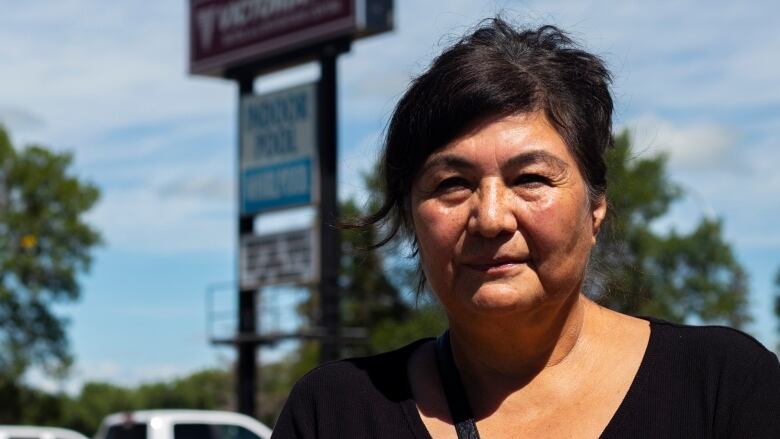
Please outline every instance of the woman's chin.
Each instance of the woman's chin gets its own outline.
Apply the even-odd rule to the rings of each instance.
[[[519,289],[510,285],[500,284],[498,285],[484,285],[475,292],[469,299],[469,305],[475,312],[495,315],[510,314],[527,310],[532,310],[536,308],[541,298],[537,294]]]

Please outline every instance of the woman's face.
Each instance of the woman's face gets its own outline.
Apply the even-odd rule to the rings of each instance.
[[[536,311],[547,305],[557,303],[580,291],[590,250],[595,242],[595,235],[606,212],[606,203],[602,200],[592,206],[588,199],[586,186],[575,161],[562,139],[541,114],[529,113],[489,121],[433,153],[426,161],[412,186],[412,217],[424,272],[431,287],[450,315],[501,314],[519,311]]]

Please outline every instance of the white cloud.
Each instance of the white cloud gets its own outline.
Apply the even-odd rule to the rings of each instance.
[[[376,132],[365,136],[350,150],[343,155],[339,162],[339,195],[341,199],[355,198],[360,202],[366,201],[368,195],[367,188],[365,187],[363,175],[372,171],[375,163],[377,162],[379,153],[379,145],[381,141],[380,134]]]
[[[706,7],[694,0],[652,5],[640,2],[616,2],[608,0],[596,0],[588,2],[556,1],[530,1],[517,8],[520,16],[530,17],[530,22],[539,22],[534,16],[554,23],[571,32],[589,48],[604,56],[615,74],[615,86],[619,107],[641,113],[654,108],[701,111],[743,110],[756,105],[777,105],[780,101],[780,85],[776,73],[780,68],[780,57],[776,56],[780,42],[776,30],[780,24],[780,3],[771,1],[729,2],[714,2]]]
[[[125,168],[129,165],[139,165],[141,159],[157,164],[162,161],[166,161],[174,165],[185,164],[201,158],[193,152],[197,149],[206,149],[212,154],[218,153],[225,156],[225,161],[230,158],[235,148],[225,134],[232,126],[228,117],[224,114],[206,114],[177,118],[163,117],[151,123],[130,123],[123,126],[102,130],[98,130],[86,133],[84,141],[77,146],[79,163],[86,168],[96,167],[104,169],[108,166],[115,168]],[[207,141],[214,138],[219,139],[212,143]]]
[[[180,197],[207,200],[224,201],[231,200],[235,192],[233,186],[229,180],[223,177],[217,176],[196,175],[181,178],[170,181],[160,187],[158,191],[159,195],[167,199]]]
[[[223,113],[231,113],[232,89],[227,81],[189,79],[186,72],[184,3],[159,2],[151,5],[126,3],[121,7],[103,2],[70,1],[71,9],[61,9],[61,2],[44,6],[31,4],[7,5],[0,20],[0,40],[14,42],[0,47],[0,58],[5,66],[14,66],[0,70],[0,83],[3,87],[0,105],[27,108],[47,122],[45,130],[40,130],[24,139],[52,145],[57,148],[74,147],[78,155],[90,138],[113,129],[213,113],[215,109]],[[100,145],[105,151],[118,150],[109,145]]]
[[[15,107],[0,107],[0,125],[3,125],[12,135],[19,131],[30,131],[42,128],[45,126],[44,120],[39,116],[23,108]]]
[[[625,123],[632,136],[632,145],[635,152],[644,155],[668,154],[670,167],[676,170],[705,169],[734,169],[734,151],[738,144],[739,138],[733,129],[711,123],[699,123],[683,125],[662,119],[654,115],[646,115]]]
[[[682,187],[685,197],[672,208],[670,215],[657,225],[663,229],[674,226],[682,230],[690,230],[703,217],[715,217],[724,219],[725,239],[739,249],[780,249],[780,236],[772,219],[780,215],[780,205],[776,202],[780,194],[780,175],[777,171],[780,155],[777,145],[780,137],[772,133],[780,129],[776,124],[760,123],[760,130],[751,124],[751,138],[738,134],[732,129],[712,123],[677,123],[650,115],[631,120],[626,126],[632,134],[634,150],[642,156],[651,156],[659,152],[670,154],[669,169],[670,179]]]
[[[109,246],[128,250],[166,254],[181,252],[203,250],[219,250],[226,251],[232,249],[235,239],[232,225],[235,215],[229,204],[222,200],[210,202],[201,198],[179,197],[174,199],[160,196],[157,192],[146,187],[131,189],[117,189],[107,192],[90,218],[104,233]]]
[[[348,119],[358,121],[371,121],[379,125],[385,120],[412,77],[420,73],[441,50],[455,37],[459,36],[480,18],[491,16],[511,2],[505,1],[485,1],[481,2],[458,0],[444,3],[400,1],[396,7],[395,31],[355,42],[351,53],[344,56],[341,62],[342,83],[346,89],[343,94],[348,105],[344,105],[344,113]]]

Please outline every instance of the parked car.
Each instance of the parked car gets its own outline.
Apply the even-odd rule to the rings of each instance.
[[[118,413],[107,416],[102,422],[94,439],[270,439],[271,429],[253,418],[238,413],[223,411],[195,410],[168,410],[147,410]]]
[[[88,439],[87,437],[75,431],[67,429],[54,427],[34,426],[0,425],[0,439]]]

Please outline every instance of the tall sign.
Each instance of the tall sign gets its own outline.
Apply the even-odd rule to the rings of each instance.
[[[190,0],[190,73],[222,77],[227,69],[295,51],[313,47],[340,38],[353,39],[389,30],[392,26],[392,0]]]
[[[236,389],[238,411],[256,416],[257,347],[270,341],[257,333],[257,311],[258,289],[266,285],[293,282],[316,283],[319,294],[320,360],[325,361],[338,358],[342,334],[340,323],[339,263],[341,259],[338,230],[332,226],[338,219],[337,184],[337,57],[348,50],[353,40],[391,30],[393,26],[393,0],[189,0],[189,69],[191,74],[228,78],[237,82],[239,95],[239,205],[238,227],[240,247],[237,335],[231,342],[237,346]],[[269,211],[314,203],[319,207],[319,225],[316,229],[291,231],[273,235],[257,236],[254,229],[255,217]],[[259,96],[253,94],[256,75],[313,60],[321,66],[319,82]]]
[[[241,215],[250,215],[278,209],[310,204],[316,201],[318,183],[317,172],[317,143],[316,84],[307,84],[264,95],[252,95],[242,98],[240,113],[242,119],[240,139],[240,207]]]

